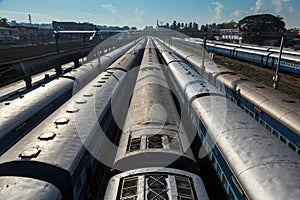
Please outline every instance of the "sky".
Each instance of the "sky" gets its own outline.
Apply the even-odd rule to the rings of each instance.
[[[139,28],[143,28],[147,25],[155,26],[157,19],[164,24],[168,23],[172,24],[174,20],[185,23],[195,22],[200,25],[205,24],[229,22],[230,20],[238,21],[246,16],[258,14],[263,14],[267,13],[283,17],[286,24],[286,28],[300,28],[300,0],[109,0],[16,0],[0,0],[0,17],[6,17],[9,21],[14,20],[18,22],[28,22],[28,14],[30,14],[32,19],[32,23],[52,23],[52,21],[63,21],[90,22],[99,25],[134,26]]]

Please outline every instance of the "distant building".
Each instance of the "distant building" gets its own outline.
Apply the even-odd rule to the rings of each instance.
[[[286,42],[284,43],[288,43],[288,45],[289,47],[294,49],[296,50],[300,50],[300,30],[295,28],[296,29],[291,29],[286,32]]]
[[[79,30],[86,31],[95,30],[96,27],[97,26],[90,23],[85,22],[85,23],[68,22],[60,22],[54,21],[53,20],[52,25],[55,30]]]
[[[3,42],[18,40],[19,38],[19,34],[18,29],[14,28],[0,27],[0,41],[5,41]]]
[[[146,26],[144,29],[144,31],[154,31],[156,29],[152,26]]]
[[[226,40],[236,40],[241,41],[242,37],[242,32],[238,29],[240,28],[236,28],[234,29],[220,29],[220,33],[221,39]]]
[[[12,27],[22,26],[23,27],[32,27],[44,29],[52,29],[52,24],[43,24],[45,23],[39,24],[33,24],[22,22],[18,22],[15,20],[13,20],[8,24]]]
[[[19,29],[20,36],[20,40],[26,42],[45,42],[53,40],[53,30],[51,29],[46,29],[33,27],[21,26],[16,27]]]

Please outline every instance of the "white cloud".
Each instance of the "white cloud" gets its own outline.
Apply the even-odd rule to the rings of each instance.
[[[241,15],[242,11],[240,10],[236,10],[231,14],[235,17],[239,17]]]
[[[134,13],[135,13],[136,18],[137,17],[141,17],[145,15],[144,14],[146,10],[142,10],[138,8],[136,8]]]
[[[292,14],[295,12],[295,9],[291,6],[288,7],[288,12]]]
[[[254,14],[258,14],[261,9],[263,4],[263,0],[256,0],[255,6],[250,8],[250,10],[254,12]]]
[[[113,5],[109,3],[110,4],[102,4],[101,6],[102,8],[107,10],[113,14],[115,14],[117,11],[115,7],[113,7]]]
[[[275,6],[275,11],[278,13],[280,13],[282,9],[283,5],[282,4],[291,1],[289,0],[272,0],[272,2]]]
[[[216,6],[214,10],[215,11],[215,15],[213,17],[213,21],[215,22],[219,22],[221,20],[222,16],[222,11],[224,7],[223,4],[222,4],[219,2],[213,2],[210,4],[212,4]]]

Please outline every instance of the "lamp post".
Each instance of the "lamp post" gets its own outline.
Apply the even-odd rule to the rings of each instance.
[[[283,33],[281,39],[280,50],[278,60],[277,66],[276,69],[275,76],[273,78],[274,83],[273,84],[273,89],[277,89],[278,87],[278,83],[280,78],[279,75],[279,70],[282,54],[284,41],[284,37],[285,37]]]
[[[206,36],[204,36],[203,45],[202,58],[202,67],[204,70],[205,66],[205,56],[206,42]]]
[[[56,50],[58,54],[59,51],[59,44],[58,46],[59,33],[57,32],[54,33],[55,37],[56,45]]]

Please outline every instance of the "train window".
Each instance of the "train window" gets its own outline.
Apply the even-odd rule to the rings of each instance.
[[[263,120],[259,120],[260,124],[264,126],[264,121]]]
[[[24,122],[16,128],[15,127],[14,132],[19,132],[22,128],[26,126],[27,122],[26,120],[25,122]]]
[[[286,143],[286,139],[282,136],[280,136],[280,140],[285,143]]]
[[[275,130],[273,129],[272,133],[277,137],[278,137],[279,133]]]
[[[290,142],[289,141],[288,145],[292,150],[296,151],[296,146]]]
[[[175,180],[178,194],[178,199],[194,199],[193,191],[191,185],[190,180],[188,178],[184,177],[175,176]]]
[[[271,127],[267,124],[266,125],[267,130],[271,131]]]
[[[254,118],[255,118],[256,121],[259,121],[259,117],[257,113],[256,113]]]
[[[121,192],[121,198],[122,200],[129,199],[136,199],[138,194],[137,193],[137,187],[138,181],[138,177],[131,177],[129,178],[124,178],[123,181]]]
[[[229,188],[229,193],[228,191],[229,199],[231,200],[235,200],[235,197],[232,191],[232,188]]]
[[[147,136],[147,147],[150,148],[163,148],[162,138],[163,136],[159,134],[155,135]]]
[[[211,161],[212,159],[212,164],[215,165],[216,161],[214,155],[212,153],[212,157]]]
[[[250,111],[250,115],[253,119],[254,118],[254,114],[251,112]]]
[[[141,138],[139,137],[137,138],[132,138],[130,142],[130,147],[129,145],[128,151],[132,152],[135,151],[140,150]]]
[[[219,176],[221,177],[221,170],[219,164],[217,164],[217,171]]]
[[[224,174],[222,174],[222,181],[224,188],[227,188],[227,181]]]
[[[147,199],[169,199],[168,194],[168,185],[166,180],[167,176],[165,175],[154,175],[156,174],[147,176],[146,177],[148,188]]]

